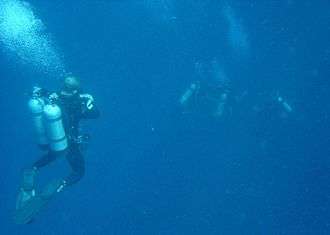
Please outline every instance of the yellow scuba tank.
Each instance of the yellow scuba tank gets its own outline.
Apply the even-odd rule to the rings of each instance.
[[[32,115],[33,126],[34,126],[37,142],[40,147],[44,147],[48,145],[48,141],[43,121],[43,114],[45,103],[43,99],[39,97],[32,97],[28,102],[28,106],[30,111]]]
[[[62,120],[62,114],[61,110],[59,106],[53,103],[52,103],[45,105],[43,111],[44,123],[49,144],[49,146],[52,151],[56,151],[56,152],[65,150],[68,146],[68,141],[65,132]]]

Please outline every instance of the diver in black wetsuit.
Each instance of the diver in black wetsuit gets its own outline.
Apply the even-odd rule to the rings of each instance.
[[[83,177],[85,170],[84,158],[79,147],[89,136],[79,134],[79,122],[83,119],[94,119],[99,117],[99,111],[95,105],[93,97],[88,94],[84,94],[80,93],[79,82],[75,77],[67,77],[64,82],[64,89],[58,94],[51,94],[53,99],[57,100],[62,112],[63,121],[65,132],[68,138],[69,146],[64,152],[56,153],[50,151],[35,163],[32,167],[36,170],[47,165],[61,155],[65,155],[72,169],[71,174],[64,179],[61,186],[71,185],[79,181]]]
[[[213,117],[217,119],[221,119],[226,113],[230,112],[232,105],[232,97],[231,86],[230,81],[224,73],[217,59],[213,59],[212,61],[204,63],[200,62],[196,62],[195,66],[196,72],[199,78],[198,80],[190,84],[189,88],[181,95],[179,102],[183,109],[183,113],[194,113]]]
[[[67,77],[64,81],[63,89],[58,93],[50,93],[40,88],[34,88],[33,95],[46,98],[60,107],[62,115],[62,120],[67,140],[68,146],[64,151],[52,151],[47,144],[41,146],[47,153],[34,163],[31,169],[24,170],[22,183],[17,201],[15,218],[16,222],[20,224],[29,223],[39,211],[56,193],[60,192],[66,187],[74,184],[80,180],[84,175],[85,171],[85,164],[84,157],[81,151],[81,147],[87,140],[88,136],[80,134],[79,122],[84,119],[94,119],[99,117],[99,111],[95,104],[92,96],[81,92],[79,80],[74,77]],[[63,179],[57,180],[48,184],[44,190],[40,194],[36,193],[35,186],[35,177],[39,169],[47,165],[60,157],[65,157],[70,165],[72,170],[70,174]]]

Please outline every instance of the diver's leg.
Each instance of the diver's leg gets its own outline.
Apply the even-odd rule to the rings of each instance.
[[[51,151],[47,151],[49,152],[44,155],[38,160],[33,164],[33,168],[37,170],[49,164],[54,161],[55,161],[58,156],[58,153],[53,152]]]
[[[76,144],[75,144],[71,146],[69,151],[67,155],[67,159],[69,163],[72,170],[72,171],[68,177],[66,177],[65,181],[66,185],[71,185],[76,183],[84,176],[85,170],[85,164],[84,157],[81,152],[78,145]]]
[[[36,196],[35,187],[35,180],[37,173],[38,169],[42,167],[47,165],[52,162],[58,157],[58,153],[55,153],[51,151],[48,151],[48,153],[44,155],[37,161],[33,164],[32,168],[24,169],[23,171],[23,175],[21,185],[16,204],[16,208],[18,209],[23,207],[30,199]]]

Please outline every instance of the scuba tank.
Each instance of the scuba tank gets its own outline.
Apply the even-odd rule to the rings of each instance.
[[[51,150],[56,152],[65,150],[68,146],[68,141],[65,132],[62,120],[62,113],[60,107],[53,102],[51,101],[50,103],[44,106],[43,113],[43,119],[46,132],[48,138],[49,146]]]
[[[30,111],[32,115],[32,119],[36,137],[38,145],[42,148],[48,145],[48,141],[45,128],[44,129],[43,116],[43,112],[45,104],[44,100],[42,98],[34,96],[29,100],[28,105]]]
[[[189,101],[193,94],[197,91],[199,87],[198,84],[194,83],[193,82],[190,86],[181,97],[179,102],[180,102],[181,105],[186,105]]]
[[[282,105],[283,109],[287,112],[285,113],[291,113],[293,110],[293,108],[289,105],[287,101],[286,101],[280,96],[277,97],[278,102]]]
[[[37,141],[39,145],[43,148],[48,148],[52,151],[56,152],[65,150],[68,146],[68,141],[65,132],[62,120],[62,113],[60,108],[55,102],[58,97],[56,93],[49,95],[49,93],[39,87],[35,87],[31,98],[28,103],[29,109],[32,114],[34,127],[37,137]]]
[[[219,118],[223,116],[225,110],[225,106],[227,102],[227,93],[223,93],[220,98],[218,104],[217,102],[216,110],[214,114],[215,117],[219,117]]]

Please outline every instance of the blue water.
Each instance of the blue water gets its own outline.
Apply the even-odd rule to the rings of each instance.
[[[18,0],[0,0],[0,99],[1,115],[0,234],[7,234],[185,234],[330,234],[330,137],[329,133],[330,97],[329,69],[330,61],[330,2],[319,0],[284,1],[156,0],[44,1],[30,0],[28,4]],[[60,88],[60,79],[68,72],[81,78],[85,90],[93,95],[101,111],[101,118],[84,123],[84,127],[93,136],[86,157],[86,174],[81,182],[57,196],[32,224],[22,226],[14,225],[12,218],[22,168],[31,165],[41,154],[34,143],[29,115],[26,105],[31,87],[37,84],[54,90]],[[234,102],[231,115],[220,121],[202,113],[184,114],[177,103],[181,95],[191,82],[197,79],[195,63],[201,61],[210,61],[216,57],[231,82],[232,89],[238,102]],[[69,169],[65,161],[60,161],[40,171],[38,179],[42,182],[52,177],[64,177]],[[267,101],[279,91],[294,108],[288,117],[283,117]],[[23,10],[5,14],[1,11],[8,2]]]

